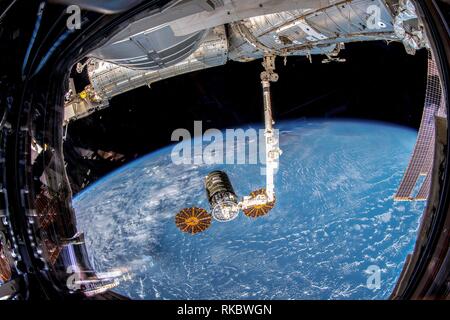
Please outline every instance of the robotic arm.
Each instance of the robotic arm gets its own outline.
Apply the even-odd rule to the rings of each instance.
[[[211,214],[201,208],[186,208],[180,211],[176,216],[175,221],[177,226],[181,231],[193,234],[201,232],[209,228],[212,218],[221,222],[227,222],[236,218],[241,210],[249,217],[256,218],[266,215],[275,205],[274,177],[278,168],[278,161],[282,152],[278,146],[279,142],[275,133],[273,125],[272,108],[270,87],[270,83],[278,81],[278,75],[275,71],[275,55],[270,54],[265,56],[262,63],[264,70],[261,74],[261,81],[263,90],[264,106],[264,117],[265,129],[264,133],[265,141],[265,155],[266,165],[265,169],[266,183],[266,187],[252,192],[249,196],[244,196],[240,202],[234,191],[230,181],[225,172],[221,171],[215,171],[210,173],[205,179],[205,186],[209,203],[211,207]]]

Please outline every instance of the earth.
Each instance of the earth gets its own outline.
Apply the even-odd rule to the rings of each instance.
[[[227,172],[237,194],[243,196],[264,186],[264,177],[260,173],[260,165],[176,165],[171,162],[172,145],[161,149],[120,168],[87,188],[73,199],[80,231],[85,232],[88,251],[93,265],[98,272],[127,267],[132,276],[128,281],[123,281],[115,291],[135,299],[387,299],[392,291],[400,274],[407,254],[412,251],[416,239],[420,218],[425,206],[425,202],[394,202],[393,197],[409,160],[417,135],[417,131],[384,123],[349,120],[301,120],[277,123],[280,133],[280,146],[283,151],[276,180],[276,206],[268,215],[258,219],[249,218],[241,213],[237,219],[227,223],[213,221],[212,226],[203,233],[192,235],[180,232],[174,222],[174,217],[182,208],[194,206],[209,209],[203,185],[203,178],[212,170],[223,170]],[[366,285],[373,265],[380,270],[380,284],[377,289]]]

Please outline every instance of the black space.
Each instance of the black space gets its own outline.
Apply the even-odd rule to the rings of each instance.
[[[203,120],[203,129],[235,127],[262,121],[262,95],[259,75],[262,69],[260,60],[249,63],[230,62],[224,66],[180,76],[153,84],[151,88],[143,87],[114,98],[110,103],[110,107],[70,124],[65,145],[65,157],[68,164],[68,171],[75,194],[86,184],[90,183],[126,162],[169,144],[173,129],[185,128],[192,132],[194,120]],[[275,120],[317,117],[371,119],[399,124],[415,128],[419,127],[425,92],[427,54],[425,50],[419,51],[415,56],[407,55],[401,43],[372,42],[348,44],[339,56],[348,60],[344,63],[321,64],[322,57],[314,56],[312,65],[306,57],[289,57],[285,67],[282,58],[278,58],[277,65],[280,80],[272,86],[273,104]],[[116,152],[125,155],[123,161],[89,160],[80,158],[73,147]]]

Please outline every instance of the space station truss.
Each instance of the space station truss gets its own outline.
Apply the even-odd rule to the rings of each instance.
[[[425,100],[422,118],[416,144],[409,163],[398,189],[394,197],[395,201],[423,201],[427,200],[430,190],[435,149],[436,129],[436,117],[446,118],[447,114],[440,80],[437,67],[431,53],[429,53],[428,62],[428,71]]]
[[[132,69],[104,61],[97,60],[90,66],[89,73],[90,79],[94,89],[101,97],[109,99],[124,92],[168,78],[179,75],[216,66],[225,64],[227,60],[228,44],[224,26],[220,26],[212,29],[204,39],[201,45],[193,54],[183,61],[168,67],[155,70],[140,70]]]
[[[339,44],[358,41],[385,40],[391,41],[397,39],[389,9],[384,1],[377,0],[373,1],[359,1],[334,1],[316,10],[294,10],[253,17],[240,21],[231,24],[230,41],[230,59],[243,62],[261,58],[265,52],[281,56],[298,55],[310,55],[339,53]],[[376,7],[379,12],[379,21],[370,21],[368,10],[371,6]]]
[[[337,56],[347,42],[382,40],[403,42],[409,54],[428,45],[419,24],[414,7],[410,0],[265,0],[248,0],[242,1],[220,0],[209,1],[189,0],[181,1],[173,0],[162,10],[138,19],[112,37],[106,44],[90,53],[87,66],[90,83],[86,95],[67,101],[65,111],[65,123],[88,115],[109,105],[109,100],[113,97],[136,88],[175,76],[226,64],[228,60],[243,62],[259,59],[268,54],[282,57],[299,56],[326,55],[325,61],[341,61]]]
[[[171,77],[225,64],[227,60],[228,44],[224,26],[219,26],[209,31],[198,48],[188,57],[180,62],[164,68],[148,70],[144,69],[133,69],[128,66],[119,65],[114,63],[93,58],[89,60],[88,66],[88,73],[90,80],[90,87],[95,95],[99,98],[93,101],[87,97],[82,99],[78,98],[65,105],[65,123],[87,116],[94,112],[109,106],[109,100],[115,96],[139,87],[145,86],[149,86],[153,83]]]

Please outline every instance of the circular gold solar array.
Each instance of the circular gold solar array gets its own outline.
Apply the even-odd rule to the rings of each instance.
[[[263,216],[264,216],[273,208],[275,204],[275,200],[273,200],[273,201],[263,205],[258,205],[250,207],[246,209],[243,209],[244,214],[249,217],[256,218]],[[255,191],[254,191],[249,195],[252,199],[257,197],[259,195],[266,195],[266,190],[264,189],[260,189]]]
[[[201,208],[197,208],[193,207],[194,208],[186,208],[182,210],[177,214],[175,218],[175,222],[178,228],[182,231],[187,233],[194,234],[205,231],[211,224],[212,217],[207,211]]]

